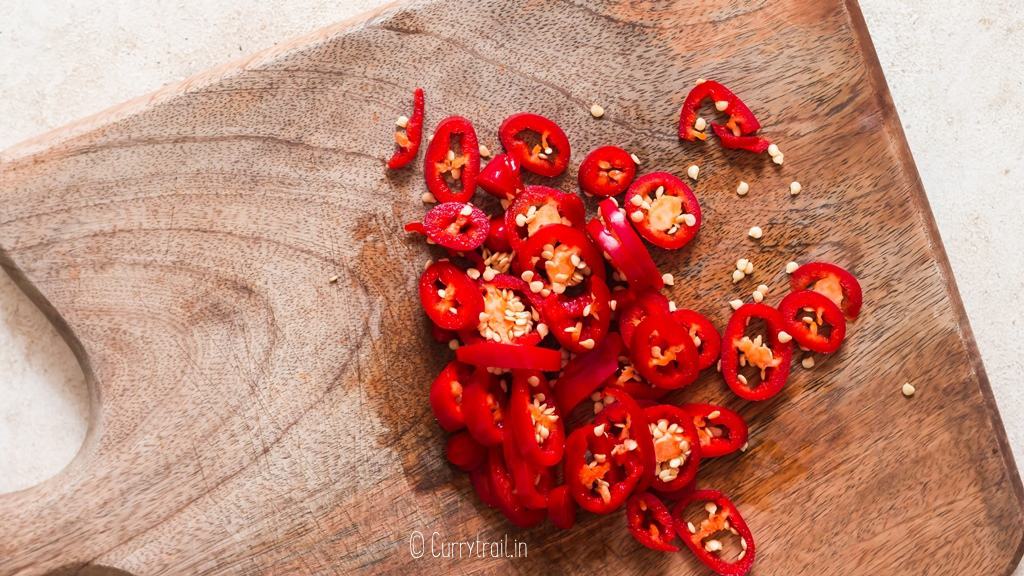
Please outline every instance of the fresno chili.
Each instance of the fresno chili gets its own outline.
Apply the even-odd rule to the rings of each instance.
[[[515,439],[510,435],[506,435],[502,446],[505,465],[513,480],[516,498],[524,507],[534,510],[546,510],[548,495],[553,483],[553,478],[550,468],[538,465],[524,458],[518,451]]]
[[[485,341],[530,345],[540,344],[542,337],[537,330],[540,309],[544,300],[531,291],[523,280],[507,274],[498,274],[488,281],[481,279],[478,283],[478,289],[483,300],[483,310],[478,316],[478,322],[471,334],[460,333],[466,343],[476,343],[471,336],[478,336]]]
[[[499,127],[499,139],[507,154],[519,162],[523,169],[545,177],[555,177],[561,174],[568,165],[571,153],[568,139],[563,130],[553,121],[541,115],[530,113],[517,113],[505,119]],[[534,139],[532,144],[522,136],[532,134]]]
[[[443,429],[449,432],[453,432],[466,427],[465,418],[462,408],[464,389],[472,376],[470,367],[455,361],[448,363],[435,379],[430,388],[429,401],[436,420]]]
[[[523,280],[530,283],[531,291],[536,287],[543,294],[564,294],[568,289],[582,285],[587,278],[592,276],[603,280],[606,274],[604,264],[598,251],[581,230],[560,224],[551,224],[540,229],[518,248],[516,264]]]
[[[680,549],[672,543],[676,536],[673,517],[665,505],[656,495],[647,492],[632,495],[627,502],[626,511],[627,524],[631,534],[642,545],[653,550],[665,552],[675,552]]]
[[[789,373],[793,347],[789,342],[783,343],[778,336],[784,330],[785,324],[780,313],[769,305],[758,303],[747,303],[736,310],[730,319],[723,336],[721,363],[721,374],[732,391],[743,399],[754,401],[766,400],[776,395],[784,386]],[[752,338],[745,334],[749,323],[756,318],[764,323],[766,333],[756,335]],[[754,386],[741,371],[746,365],[757,369],[759,382]]]
[[[440,246],[461,252],[471,251],[482,245],[487,239],[490,227],[490,222],[485,213],[471,204],[458,202],[446,202],[433,207],[424,217],[423,224],[424,232],[429,239]]]
[[[790,293],[779,303],[779,310],[788,332],[799,345],[811,351],[826,354],[836,352],[845,338],[846,322],[842,311],[833,300],[824,294],[811,290],[802,290]]]
[[[843,312],[848,319],[855,319],[859,314],[863,299],[861,286],[855,277],[848,271],[834,264],[825,262],[811,262],[798,267],[790,276],[790,284],[793,291],[812,290],[823,294],[830,298]]]
[[[633,297],[631,302],[620,308],[619,327],[625,347],[631,349],[633,336],[637,325],[650,314],[669,314],[669,300],[662,293],[652,290],[647,290],[642,292],[632,291]]]
[[[494,375],[481,368],[476,368],[463,390],[462,399],[462,410],[468,430],[475,440],[483,446],[495,446],[501,444],[506,435],[507,396],[501,387],[501,381]]]
[[[594,433],[597,425],[591,423],[581,426],[571,433],[566,443],[565,482],[577,503],[581,508],[596,514],[607,514],[621,506],[643,476],[644,468],[635,452],[627,452],[624,457],[617,459],[611,458],[611,451],[614,444],[605,432]]]
[[[440,202],[465,202],[472,198],[475,189],[480,160],[478,143],[475,131],[470,121],[462,116],[450,116],[439,123],[425,153],[424,162],[424,172],[427,189]],[[457,149],[452,147],[457,142]]]
[[[458,347],[456,351],[456,357],[459,361],[476,366],[509,369],[556,371],[561,367],[561,354],[556,350],[529,345],[493,342],[480,342]]]
[[[696,478],[702,454],[700,450],[698,433],[689,414],[677,406],[664,404],[658,404],[644,409],[653,443],[654,463],[652,489],[664,493],[677,493],[693,483]]]
[[[555,527],[563,530],[572,528],[575,523],[576,505],[568,486],[564,484],[552,489],[548,494],[548,518]]]
[[[527,240],[545,226],[559,224],[575,227],[582,227],[585,222],[585,208],[579,196],[542,186],[528,186],[519,194],[506,211],[505,218],[506,229],[511,247],[518,251]]]
[[[506,516],[511,523],[520,528],[528,528],[542,522],[546,515],[544,510],[529,509],[520,502],[516,495],[516,489],[515,482],[504,460],[502,447],[495,446],[490,448],[487,461],[488,477],[492,496],[498,509]]]
[[[713,80],[706,80],[695,86],[688,94],[680,110],[679,138],[687,141],[706,140],[707,134],[703,131],[697,129],[699,109],[704,100],[712,100],[715,104],[717,110],[728,115],[730,120],[724,126],[735,136],[754,134],[760,127],[760,123],[756,117],[751,111],[733,92],[723,85]]]
[[[700,453],[702,458],[719,457],[741,450],[748,440],[748,426],[739,414],[725,407],[716,405],[691,403],[679,407],[690,416],[700,441]]]
[[[422,138],[422,130],[424,114],[424,92],[422,88],[415,88],[413,110],[411,115],[405,122],[404,126],[398,126],[404,130],[396,130],[394,138],[396,149],[386,165],[390,169],[397,169],[405,167],[416,159]]]
[[[507,154],[498,154],[484,167],[477,179],[477,184],[489,194],[503,200],[513,200],[524,188],[521,177],[519,161]]]
[[[603,396],[612,398],[615,402],[607,403],[602,399],[604,407],[595,417],[595,424],[605,424],[604,433],[612,442],[611,456],[615,462],[635,455],[643,467],[643,474],[637,484],[637,490],[641,491],[646,489],[654,479],[656,463],[652,434],[648,426],[648,420],[645,410],[626,392],[620,388],[606,388]]]
[[[593,240],[603,251],[609,261],[626,279],[632,288],[638,290],[649,288],[656,290],[661,289],[664,284],[663,278],[645,246],[628,221],[625,212],[618,208],[618,204],[612,197],[601,202],[598,207],[598,217],[591,220],[586,227],[587,232]]]
[[[679,309],[671,313],[671,318],[689,334],[698,351],[698,369],[703,370],[712,366],[720,359],[721,338],[717,330],[708,318],[694,310],[684,309]]]
[[[509,416],[512,436],[519,452],[523,458],[536,466],[549,467],[558,464],[564,455],[565,425],[555,400],[555,395],[543,374],[537,371],[516,371],[513,375],[513,382],[509,406]]]
[[[695,490],[685,496],[674,505],[672,513],[677,533],[685,544],[703,564],[718,574],[724,576],[745,576],[751,569],[755,556],[755,546],[751,531],[734,505],[725,495],[716,490]],[[735,534],[740,540],[740,550],[732,560],[724,560],[723,546],[718,536],[730,533]],[[708,516],[697,524],[687,520],[685,514],[687,509],[692,503],[705,502],[702,512]]]
[[[595,348],[606,337],[611,319],[611,311],[609,307],[610,294],[603,280],[596,276],[589,276],[582,285],[583,292],[573,297],[551,293],[545,300],[542,309],[542,316],[552,335],[562,347],[573,353],[585,353]]]
[[[630,187],[624,199],[624,205],[639,234],[655,245],[667,249],[679,249],[691,241],[699,231],[702,220],[702,214],[698,201],[691,188],[679,178],[667,172],[656,172],[641,176]]]
[[[427,315],[437,326],[449,330],[459,330],[474,325],[483,309],[483,300],[473,281],[462,271],[446,260],[440,260],[427,267],[419,281],[419,293],[422,306]]]
[[[652,385],[667,389],[675,389],[684,387],[694,382],[699,374],[697,350],[690,335],[667,315],[661,314],[653,314],[645,317],[636,328],[633,338],[630,357],[636,370]]]
[[[761,137],[752,135],[736,135],[726,126],[714,123],[711,123],[712,130],[719,139],[723,148],[743,150],[759,154],[767,151],[771,145],[770,141]]]
[[[584,192],[597,196],[611,197],[620,194],[626,190],[636,175],[636,164],[628,152],[616,146],[604,146],[591,151],[580,165],[578,177],[579,186]]]
[[[446,452],[447,458],[453,465],[462,470],[466,471],[470,471],[480,466],[486,458],[487,454],[487,449],[473,439],[473,437],[466,431],[459,431],[449,437],[446,443]]]
[[[571,359],[562,371],[555,385],[555,393],[560,413],[564,415],[570,414],[575,406],[586,398],[605,382],[617,369],[617,359],[621,350],[621,340],[613,334],[603,340],[594,350]]]

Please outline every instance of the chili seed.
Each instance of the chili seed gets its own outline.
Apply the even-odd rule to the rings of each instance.
[[[590,110],[591,115],[595,118],[600,118],[604,115],[604,111],[603,107],[595,103],[591,105]]]

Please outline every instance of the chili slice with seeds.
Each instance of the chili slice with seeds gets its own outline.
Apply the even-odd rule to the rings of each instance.
[[[676,493],[686,488],[695,480],[702,454],[700,449],[698,433],[689,414],[677,406],[662,404],[645,408],[645,413],[652,438],[655,463],[652,488],[663,493]]]
[[[404,128],[404,132],[400,130],[395,130],[395,137],[396,149],[387,164],[388,169],[398,169],[407,166],[416,158],[421,143],[425,101],[423,88],[415,88],[414,97],[413,111]]]
[[[429,399],[433,413],[441,428],[449,432],[453,432],[465,427],[465,418],[462,410],[463,394],[464,388],[472,376],[469,367],[453,360],[446,365],[432,383],[430,390]]]
[[[650,314],[669,314],[669,300],[660,292],[649,290],[638,293],[634,291],[635,297],[624,307],[620,307],[619,328],[626,348],[631,348],[633,336],[637,325]]]
[[[437,326],[449,330],[458,330],[469,327],[475,324],[483,307],[483,301],[473,281],[463,272],[448,261],[439,261],[430,265],[424,272],[419,281],[419,291],[421,303],[427,315]]]
[[[517,113],[505,119],[499,127],[499,139],[508,154],[520,163],[521,168],[545,177],[555,177],[561,174],[568,165],[571,153],[569,142],[563,130],[553,121],[543,116],[531,113]],[[534,143],[528,143],[522,136],[527,133],[533,134],[538,140]]]
[[[473,196],[480,162],[478,142],[474,128],[469,120],[460,116],[450,116],[439,123],[425,153],[424,164],[424,174],[427,188],[439,202],[466,202]],[[459,150],[452,149],[453,140],[457,141]],[[459,188],[452,188],[457,181]]]
[[[475,440],[483,446],[497,446],[504,440],[506,433],[507,394],[502,390],[499,378],[481,368],[476,368],[463,391],[462,410],[468,430]]]
[[[597,196],[609,197],[618,195],[625,191],[636,175],[636,165],[629,153],[621,148],[614,146],[605,146],[596,149],[589,153],[579,167],[578,179],[580,188],[585,192]]]
[[[711,404],[685,404],[680,407],[691,417],[700,441],[701,458],[719,457],[733,453],[741,449],[748,442],[748,426],[739,414],[725,407]]]
[[[554,224],[541,228],[518,249],[516,262],[523,279],[532,282],[540,282],[543,289],[555,294],[565,293],[567,289],[582,285],[587,278],[592,276],[604,280],[605,276],[604,262],[596,249],[581,230],[560,224]]]
[[[619,388],[609,388],[604,390],[604,396],[615,400],[609,404],[602,398],[605,408],[595,416],[595,424],[605,424],[605,434],[612,441],[611,457],[617,462],[635,454],[643,468],[643,474],[637,484],[637,491],[644,491],[654,479],[653,473],[656,466],[655,449],[652,436],[648,426],[648,420],[645,410],[626,392]]]
[[[631,350],[631,359],[636,370],[654,386],[669,389],[682,388],[694,382],[699,374],[697,350],[689,334],[664,314],[649,315],[636,327]]]
[[[823,262],[811,262],[801,266],[790,275],[790,283],[793,291],[808,290],[813,290],[829,297],[842,310],[846,317],[852,320],[858,316],[862,305],[863,297],[861,287],[855,276],[846,270],[834,264]]]
[[[693,310],[685,309],[679,309],[671,313],[671,318],[685,330],[693,340],[698,352],[698,370],[704,370],[714,365],[720,357],[721,338],[717,330],[708,318]]]
[[[827,295],[811,290],[804,290],[788,294],[779,305],[779,311],[786,326],[786,330],[800,346],[814,352],[829,354],[838,350],[845,338],[846,322],[842,311]]]
[[[708,134],[695,128],[700,107],[703,101],[710,99],[716,103],[725,101],[726,105],[725,110],[718,110],[729,115],[729,120],[725,126],[734,136],[749,135],[755,133],[760,128],[760,124],[756,117],[744,103],[730,90],[718,82],[711,80],[707,80],[692,88],[682,105],[680,113],[679,138],[687,141],[706,140]]]
[[[621,506],[643,476],[643,466],[636,455],[631,452],[619,461],[613,460],[610,454],[613,443],[606,434],[595,436],[595,424],[586,424],[571,432],[566,444],[565,481],[573,497],[581,508],[596,514],[607,514]]]
[[[723,494],[716,490],[697,490],[690,493],[677,502],[672,509],[672,515],[675,522],[677,533],[686,545],[703,564],[718,574],[724,576],[744,576],[749,572],[754,562],[755,554],[755,546],[751,531],[732,502]],[[724,532],[729,532],[739,537],[741,542],[741,550],[731,562],[722,558],[722,544],[715,536]],[[689,527],[694,525],[685,518],[686,508],[695,502],[705,502],[706,519],[702,520],[691,533]]]
[[[584,281],[582,294],[572,297],[552,293],[545,299],[542,309],[542,315],[552,335],[561,346],[573,353],[586,353],[601,343],[607,334],[611,318],[611,312],[608,304],[610,294],[603,280],[595,276],[591,276]]]
[[[736,310],[730,319],[723,336],[721,364],[722,376],[732,391],[743,399],[754,401],[766,400],[776,395],[784,386],[789,373],[792,354],[792,345],[779,341],[779,333],[784,330],[785,324],[781,315],[777,310],[767,305],[758,303],[747,303]],[[767,332],[751,338],[745,334],[748,323],[753,319],[760,319],[765,323]],[[749,364],[759,369],[760,383],[754,387],[740,372],[740,368]]]
[[[488,218],[484,212],[471,204],[456,202],[445,202],[434,207],[424,216],[423,227],[428,238],[442,247],[462,252],[466,252],[476,249],[484,243],[488,236],[490,225]]]
[[[719,139],[723,148],[743,150],[759,154],[767,151],[772,144],[769,140],[756,136],[751,135],[747,136],[737,136],[725,126],[713,122],[711,125],[713,131]]]
[[[627,502],[626,512],[627,524],[631,534],[642,545],[653,550],[665,552],[675,552],[680,549],[672,543],[675,539],[675,530],[673,518],[664,503],[656,495],[647,492],[632,495]]]
[[[510,245],[514,250],[519,251],[525,242],[542,228],[549,225],[559,224],[575,227],[582,227],[585,222],[585,208],[579,196],[542,186],[528,186],[516,198],[505,213],[505,223]]]
[[[690,187],[678,177],[666,172],[656,172],[643,175],[634,182],[625,196],[624,205],[639,234],[652,243],[659,247],[672,250],[681,248],[690,242],[699,231],[702,220],[702,213],[697,199]]]
[[[516,371],[513,375],[513,384],[509,408],[509,417],[512,430],[512,437],[516,440],[517,448],[522,457],[536,466],[549,467],[558,464],[564,455],[565,431],[564,422],[557,407],[554,393],[543,374],[536,371]]]

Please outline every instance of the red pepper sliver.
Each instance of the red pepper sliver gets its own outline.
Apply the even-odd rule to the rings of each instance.
[[[446,443],[446,454],[449,461],[458,468],[465,471],[470,471],[480,466],[484,461],[487,455],[487,449],[474,440],[468,432],[464,431],[460,431],[450,436]]]
[[[779,334],[786,327],[780,313],[766,304],[751,304],[747,303],[736,310],[730,320],[723,335],[721,365],[722,376],[732,391],[743,399],[754,401],[767,400],[781,391],[789,375],[792,352],[791,343],[782,343],[779,339]],[[740,350],[744,350],[745,362],[762,370],[761,382],[756,385],[749,379],[745,381],[740,379]],[[760,319],[765,323],[767,333],[758,335],[752,339],[744,334],[748,324],[752,319]]]
[[[516,441],[512,435],[506,435],[502,448],[505,465],[512,477],[515,490],[515,496],[519,503],[525,507],[534,510],[546,510],[548,503],[548,493],[553,485],[553,480],[550,468],[538,465],[526,459],[519,453]]]
[[[517,113],[505,119],[499,128],[499,138],[507,153],[519,162],[523,169],[545,177],[555,177],[561,174],[568,165],[571,153],[569,142],[563,130],[553,121],[543,116],[530,113]],[[536,143],[528,143],[522,136],[531,132],[537,139]]]
[[[497,507],[509,520],[513,524],[521,528],[528,528],[540,523],[546,516],[546,510],[534,510],[525,508],[515,495],[515,483],[507,467],[503,457],[502,447],[496,446],[489,450],[487,464],[491,490]]]
[[[465,418],[462,411],[463,391],[471,376],[471,368],[456,361],[452,361],[440,372],[431,385],[429,396],[430,403],[435,417],[442,429],[452,433],[465,427]]]
[[[485,213],[471,204],[458,202],[445,202],[434,207],[424,216],[423,225],[427,237],[440,246],[462,252],[466,252],[476,249],[486,241],[489,232],[490,222]]]
[[[560,413],[566,415],[570,414],[575,406],[588,397],[598,388],[616,371],[618,364],[617,359],[621,351],[621,340],[616,337],[608,336],[595,349],[586,354],[575,356],[564,368],[555,385],[555,391]]]
[[[624,275],[632,288],[638,290],[649,288],[656,290],[662,288],[664,284],[662,276],[646,247],[628,222],[625,212],[618,208],[615,199],[607,199],[599,204],[599,218],[592,219],[587,225],[587,232],[594,241],[603,251],[614,268]]]
[[[495,446],[502,443],[507,433],[507,396],[501,388],[499,379],[481,368],[476,368],[463,390],[462,401],[462,410],[468,430],[475,440],[483,446]]]
[[[656,246],[667,249],[679,249],[689,243],[699,231],[702,221],[702,214],[698,201],[691,188],[675,175],[665,172],[654,172],[642,176],[634,182],[625,196],[624,205],[639,234]]]
[[[790,275],[790,283],[793,291],[806,290],[813,290],[829,297],[836,305],[840,307],[848,319],[855,319],[859,314],[862,304],[863,298],[861,286],[855,277],[848,271],[834,264],[823,262],[811,262],[801,266]]]
[[[646,317],[637,327],[632,341],[631,358],[635,369],[650,383],[661,388],[672,389],[682,388],[694,382],[699,374],[697,351],[692,339],[679,325],[672,321],[668,315],[654,314]]]
[[[439,202],[465,202],[471,199],[475,190],[477,175],[479,171],[479,147],[475,131],[470,121],[460,116],[452,116],[440,121],[425,153],[424,164],[424,173],[427,188]],[[452,140],[458,141],[458,151],[452,149]],[[452,188],[455,181],[460,183],[460,188]]]
[[[500,199],[512,200],[524,189],[518,161],[508,154],[498,154],[484,167],[477,180],[478,185],[486,192]]]
[[[626,515],[628,528],[635,539],[644,546],[653,550],[665,552],[675,552],[680,549],[672,543],[675,539],[675,531],[674,522],[668,509],[658,497],[648,492],[632,495],[627,502]]]
[[[549,492],[548,499],[548,517],[551,522],[556,528],[564,530],[571,529],[575,522],[576,508],[576,504],[570,493],[568,485],[562,485],[554,488]]]
[[[716,490],[696,490],[686,495],[673,506],[672,514],[676,527],[676,532],[686,545],[703,564],[721,576],[745,576],[750,570],[755,560],[755,544],[750,530],[734,505],[725,495]],[[730,526],[735,531],[744,544],[738,558],[730,562],[722,558],[720,553],[708,551],[705,547],[706,542],[720,532],[728,530]],[[685,518],[686,508],[694,503],[714,503],[714,513],[706,510],[707,518],[694,525],[695,531],[690,533],[689,525],[695,524]]]
[[[767,151],[772,143],[769,140],[755,136],[736,136],[725,126],[713,123],[711,125],[713,131],[719,139],[723,148],[743,150],[759,154]]]
[[[491,508],[498,508],[498,503],[490,479],[490,472],[488,460],[486,457],[484,462],[469,472],[470,481],[479,499],[487,506]]]
[[[512,429],[512,436],[516,441],[518,451],[524,459],[539,467],[549,467],[560,463],[564,454],[565,432],[564,419],[556,404],[555,396],[544,375],[536,371],[516,371],[513,375],[513,384],[509,406],[509,416]]]
[[[739,414],[725,407],[711,404],[684,404],[680,408],[690,415],[697,433],[700,439],[700,452],[702,458],[719,457],[741,450],[748,440],[748,426]]]
[[[636,174],[636,165],[629,153],[621,148],[614,146],[604,146],[591,151],[580,165],[578,179],[580,188],[585,192],[593,195],[606,197],[615,196],[625,191],[629,186]]]
[[[694,343],[698,350],[698,369],[703,370],[714,365],[720,357],[721,338],[717,330],[708,318],[693,310],[685,309],[680,309],[671,313],[671,318],[695,339]]]
[[[406,124],[404,133],[396,130],[395,135],[396,149],[387,164],[388,169],[398,169],[407,166],[416,158],[422,139],[422,130],[424,114],[424,93],[422,88],[416,88],[414,92],[414,100],[413,111]]]
[[[447,261],[439,261],[430,265],[424,272],[419,281],[419,292],[421,303],[427,315],[437,326],[449,330],[459,330],[475,325],[483,308],[483,300],[473,281],[462,271]]]
[[[457,359],[467,364],[478,366],[511,369],[550,371],[557,371],[561,366],[561,354],[556,350],[536,346],[491,342],[480,342],[459,347],[456,351]]]
[[[842,311],[827,295],[811,290],[803,290],[789,293],[779,305],[779,310],[788,332],[799,345],[813,352],[828,354],[837,351],[845,339],[846,321]],[[828,335],[821,329],[825,326],[829,326]]]
[[[682,105],[680,113],[679,138],[687,141],[704,140],[708,137],[703,131],[696,130],[695,126],[701,104],[706,100],[726,103],[726,108],[723,113],[728,114],[729,120],[725,127],[736,136],[754,134],[760,128],[760,124],[756,117],[744,103],[730,90],[723,85],[713,80],[707,80],[692,88]]]

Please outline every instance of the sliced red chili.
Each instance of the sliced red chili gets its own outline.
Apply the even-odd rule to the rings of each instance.
[[[469,472],[470,481],[474,489],[481,501],[487,506],[491,508],[498,508],[498,503],[490,479],[489,458],[485,457],[484,462]]]
[[[486,446],[496,446],[502,442],[506,434],[507,393],[501,387],[502,383],[499,378],[478,367],[473,373],[463,390],[462,409],[468,431],[479,444]]]
[[[425,153],[424,171],[427,188],[439,202],[466,202],[473,196],[479,171],[479,147],[475,131],[470,121],[460,116],[452,116],[440,121]]]
[[[687,141],[706,140],[707,134],[702,130],[698,130],[696,126],[700,107],[703,101],[710,100],[714,102],[718,111],[729,115],[729,120],[725,126],[735,136],[748,135],[753,134],[760,128],[760,124],[756,117],[744,103],[731,91],[723,85],[713,80],[706,80],[693,88],[686,97],[680,112],[679,138]]]
[[[464,388],[468,383],[472,375],[469,367],[453,360],[446,365],[432,383],[429,396],[432,409],[435,417],[442,428],[450,433],[465,427],[465,419],[462,407]]]
[[[499,128],[499,138],[507,153],[518,161],[524,169],[544,177],[556,177],[565,170],[569,162],[571,152],[569,142],[563,130],[553,121],[540,115],[529,113],[517,113],[505,119]],[[528,141],[523,137],[528,134],[532,135],[532,140]]]
[[[548,517],[551,522],[556,528],[564,530],[571,529],[575,523],[576,505],[568,486],[563,484],[552,489],[548,495]]]
[[[422,130],[424,114],[424,93],[422,88],[416,88],[414,92],[413,112],[406,122],[403,130],[395,130],[395,137],[396,149],[387,164],[389,169],[398,169],[406,166],[416,159],[422,138]]]
[[[599,203],[599,217],[591,220],[586,227],[588,234],[603,251],[612,266],[624,276],[632,288],[638,290],[649,288],[657,290],[663,287],[663,278],[645,246],[628,221],[625,212],[618,208],[617,202],[612,198]]]
[[[699,374],[697,350],[689,334],[665,314],[653,314],[647,316],[636,328],[632,343],[631,356],[635,369],[653,385],[668,389],[682,388],[694,382]]]
[[[617,358],[621,351],[621,339],[609,336],[604,339],[595,349],[586,354],[579,355],[570,360],[555,383],[555,391],[560,413],[564,415],[569,415],[575,406],[588,397],[608,379],[617,370]]]
[[[459,347],[456,351],[456,357],[459,361],[476,366],[490,367],[494,368],[551,371],[557,371],[561,366],[561,354],[556,350],[536,346],[506,343],[488,342],[480,342]]]
[[[604,407],[595,417],[595,424],[605,424],[605,434],[612,443],[610,454],[614,461],[618,462],[627,457],[637,457],[644,470],[637,484],[637,491],[643,491],[655,480],[653,472],[656,466],[655,449],[645,410],[626,392],[620,388],[606,388],[603,395],[615,401],[606,404],[604,397],[602,401]]]
[[[652,290],[639,292],[633,291],[634,297],[631,302],[624,307],[620,307],[619,328],[626,348],[631,348],[633,336],[637,325],[650,314],[669,314],[669,300],[662,293]]]
[[[573,353],[582,354],[592,350],[601,343],[607,334],[611,319],[611,311],[609,307],[609,292],[603,280],[595,276],[591,276],[583,283],[583,292],[576,296],[570,297],[552,293],[545,299],[542,309],[542,315],[553,337],[566,349]]]
[[[557,407],[554,393],[543,374],[536,371],[518,371],[513,374],[513,385],[509,408],[509,417],[512,430],[512,435],[523,458],[537,466],[546,467],[553,466],[560,462],[564,453],[565,433],[564,419]]]
[[[698,350],[698,369],[703,370],[715,365],[720,357],[721,338],[717,330],[708,318],[693,310],[685,309],[680,309],[671,313],[672,319],[682,327],[690,336]]]
[[[711,126],[713,131],[719,139],[722,147],[730,149],[738,149],[760,154],[766,152],[772,143],[768,140],[757,136],[737,136],[726,126],[714,123]]]
[[[519,251],[528,238],[545,226],[557,224],[582,228],[585,222],[585,208],[579,196],[542,186],[528,186],[516,198],[506,211],[505,222],[510,245],[514,250]]]
[[[620,194],[626,190],[636,175],[636,165],[630,154],[621,148],[614,146],[604,146],[591,151],[580,165],[578,178],[580,187],[583,191],[596,196],[612,197]]]
[[[718,457],[733,453],[743,448],[748,439],[748,426],[739,414],[725,407],[709,404],[684,404],[680,408],[690,415],[700,441],[700,453],[702,458]]]
[[[786,327],[781,315],[776,309],[761,303],[747,303],[736,310],[730,320],[723,335],[721,366],[722,375],[730,389],[742,398],[753,401],[766,400],[776,395],[784,386],[789,373],[792,354],[792,345],[779,341],[779,334]],[[765,325],[766,334],[757,334],[752,338],[744,333],[752,319],[760,319]],[[754,385],[747,376],[741,374],[741,368],[751,366],[757,370],[760,384]]]
[[[581,508],[596,514],[607,514],[621,506],[643,476],[643,466],[633,452],[618,460],[611,458],[612,441],[606,433],[595,434],[595,424],[588,424],[578,428],[570,434],[566,446],[565,481],[573,497]]]
[[[507,154],[498,154],[484,167],[477,180],[478,185],[486,192],[500,199],[513,200],[524,188],[521,177],[519,161]]]
[[[703,564],[718,574],[724,576],[744,576],[751,570],[755,557],[755,546],[751,531],[734,505],[725,495],[716,490],[697,490],[688,494],[676,503],[672,510],[677,533],[686,545]],[[724,560],[726,552],[720,539],[730,534],[737,536],[740,540],[739,550],[732,560]],[[697,524],[686,519],[686,510],[691,504],[704,502],[703,511],[708,517]]]
[[[629,351],[623,350],[618,357],[618,369],[605,381],[604,386],[621,388],[631,396],[637,399],[651,401],[659,399],[669,392],[669,390],[653,386],[637,373],[631,361],[627,355]],[[607,338],[621,338],[618,334],[612,333]]]
[[[695,480],[702,454],[700,450],[698,433],[689,414],[675,405],[660,404],[644,409],[648,421],[653,442],[655,464],[652,488],[662,493],[675,493],[687,487]]]
[[[592,276],[604,280],[605,276],[604,263],[598,251],[581,230],[560,224],[553,224],[541,228],[526,241],[518,250],[516,263],[522,279],[529,282],[532,290],[534,286],[538,286],[540,292],[546,296],[551,293],[562,294],[571,288],[581,286],[587,278]]]
[[[843,313],[833,300],[824,294],[811,290],[803,290],[789,293],[779,304],[779,311],[785,323],[786,330],[800,346],[814,352],[829,354],[838,350],[845,338],[846,322]]]
[[[810,290],[821,293],[827,296],[838,306],[849,319],[855,319],[859,314],[863,299],[861,286],[855,277],[844,269],[834,264],[823,262],[811,262],[801,266],[790,275],[790,283],[793,291]]]
[[[449,461],[458,468],[465,471],[470,471],[480,466],[484,461],[487,455],[487,449],[480,444],[466,431],[459,431],[449,437],[446,443],[446,454]]]
[[[540,310],[544,301],[539,295],[532,292],[523,280],[506,274],[497,274],[489,281],[481,280],[478,285],[483,301],[483,310],[478,316],[478,321],[470,334],[460,333],[466,343],[475,343],[473,336],[478,336],[485,341],[530,345],[539,344],[543,337],[537,330],[540,318]]]
[[[484,212],[471,204],[456,202],[445,202],[434,207],[424,216],[423,225],[427,236],[430,240],[443,247],[458,251],[468,251],[476,249],[484,243],[488,236],[490,225],[488,218]]]
[[[508,237],[508,230],[505,223],[505,218],[503,214],[494,216],[489,221],[489,227],[488,234],[484,243],[485,247],[495,252],[503,252],[508,253],[513,252]]]
[[[488,474],[492,493],[497,507],[509,520],[513,524],[521,528],[529,528],[543,521],[546,515],[546,510],[535,510],[525,507],[517,498],[514,480],[504,460],[502,447],[496,446],[490,449],[488,455]]]
[[[483,308],[483,301],[473,281],[462,271],[447,261],[439,261],[430,265],[424,272],[419,281],[419,292],[421,303],[428,317],[439,327],[450,330],[458,330],[475,325]]]
[[[691,241],[699,231],[702,220],[702,213],[697,199],[690,187],[678,177],[666,172],[656,172],[641,176],[631,186],[624,199],[624,205],[639,234],[655,245],[667,249],[679,249]]]
[[[553,483],[553,478],[550,468],[538,465],[524,458],[518,450],[515,440],[512,435],[506,435],[503,445],[503,455],[506,466],[513,479],[516,498],[524,507],[535,510],[541,509],[546,510],[548,502],[548,495]]]
[[[675,552],[680,549],[672,543],[676,536],[673,518],[664,503],[656,495],[647,492],[632,495],[627,502],[626,515],[628,528],[635,539],[644,546],[653,550],[667,552]]]

